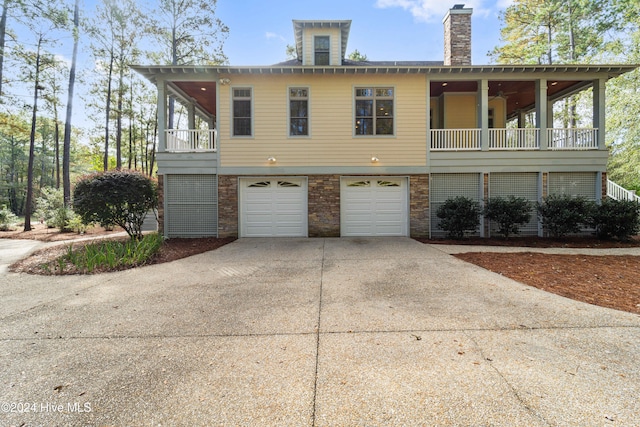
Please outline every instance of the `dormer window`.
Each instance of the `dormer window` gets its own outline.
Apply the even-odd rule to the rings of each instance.
[[[330,65],[330,36],[314,36],[314,65]]]

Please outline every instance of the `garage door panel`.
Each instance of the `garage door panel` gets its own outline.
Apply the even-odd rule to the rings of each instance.
[[[346,236],[406,236],[408,232],[408,205],[407,178],[357,178],[343,178],[341,185],[341,235]]]
[[[254,179],[241,179],[241,203],[240,228],[242,237],[298,236],[307,236],[307,206],[306,181],[300,178],[282,179],[256,178]]]

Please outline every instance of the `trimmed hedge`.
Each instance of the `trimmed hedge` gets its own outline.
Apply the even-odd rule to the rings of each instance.
[[[485,204],[484,215],[486,218],[499,224],[499,228],[498,232],[507,238],[512,234],[518,234],[520,231],[520,227],[529,222],[531,217],[532,203],[526,199],[521,197],[510,196],[507,198],[497,197],[488,199]]]
[[[471,232],[475,231],[480,223],[480,216],[481,210],[478,202],[462,196],[448,199],[438,208],[436,213],[437,217],[441,219],[439,227],[447,232],[448,237],[454,239],[463,239],[465,232]]]

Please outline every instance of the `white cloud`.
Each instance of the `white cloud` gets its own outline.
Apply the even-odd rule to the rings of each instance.
[[[382,9],[398,7],[410,12],[416,20],[426,22],[442,20],[449,9],[453,6],[454,2],[444,2],[440,0],[377,0],[375,6]],[[483,0],[461,0],[454,3],[465,4],[465,7],[474,9],[474,15],[486,15],[490,13],[490,9],[483,6]],[[514,0],[498,0],[498,5],[510,3]]]
[[[283,42],[286,42],[286,38],[282,36],[272,32],[266,32],[265,36],[266,36],[267,39],[277,39]]]

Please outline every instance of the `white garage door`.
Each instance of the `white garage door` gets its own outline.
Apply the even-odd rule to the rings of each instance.
[[[307,237],[307,193],[306,178],[255,178],[253,179],[241,179],[240,184],[241,193],[240,218],[240,237],[299,236]]]
[[[395,177],[356,177],[352,178],[341,178],[341,236],[408,236],[408,197],[407,178]]]

